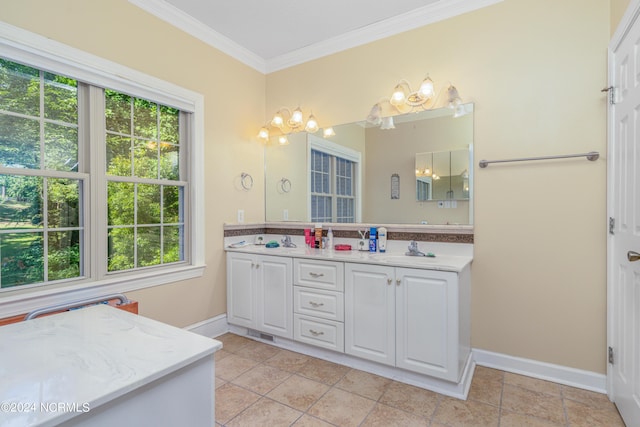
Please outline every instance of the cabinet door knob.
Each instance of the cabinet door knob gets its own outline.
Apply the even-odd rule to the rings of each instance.
[[[324,335],[324,332],[320,331],[316,331],[311,329],[309,329],[309,332],[314,336],[319,336]]]
[[[387,279],[387,284],[390,285],[392,284],[392,279],[390,278]]]
[[[400,279],[396,279],[396,285],[399,286],[400,286],[401,282],[401,281]]]

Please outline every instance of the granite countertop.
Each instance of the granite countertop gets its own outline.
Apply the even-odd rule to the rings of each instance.
[[[249,253],[263,255],[287,256],[299,258],[371,264],[424,269],[443,271],[460,272],[473,261],[473,257],[464,255],[436,255],[436,257],[406,256],[404,252],[398,251],[379,253],[373,253],[354,250],[348,251],[341,251],[322,249],[315,249],[307,247],[287,248],[282,247],[274,248],[268,248],[263,245],[250,244],[239,248],[226,247],[225,250],[229,252]]]
[[[0,405],[0,426],[23,426],[28,425],[53,426],[77,416],[212,354],[223,346],[220,342],[156,321],[105,305],[96,306],[75,310],[0,327]],[[59,410],[53,405],[62,405],[67,405],[65,410]],[[51,410],[41,411],[43,404]]]

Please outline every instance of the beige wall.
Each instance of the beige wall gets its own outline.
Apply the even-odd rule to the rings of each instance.
[[[417,86],[427,71],[441,88],[448,80],[456,84],[464,100],[475,102],[475,160],[593,151],[606,152],[606,102],[600,90],[606,82],[606,48],[610,32],[608,0],[508,0],[484,9],[288,69],[265,77],[121,0],[107,2],[4,0],[0,12],[2,20],[199,92],[206,96],[206,272],[203,278],[132,293],[141,303],[141,313],[181,327],[225,312],[225,280],[222,235],[222,222],[235,222],[237,208],[244,208],[247,222],[263,220],[263,148],[253,137],[268,112],[285,105],[312,108],[322,125],[362,120],[379,97],[387,96],[397,81],[404,77]],[[473,266],[472,340],[473,347],[605,373],[605,254],[605,155],[596,164],[578,160],[492,166],[475,172],[475,258]],[[255,181],[254,191],[240,191],[238,179],[241,172],[251,173]]]
[[[610,0],[610,32],[612,36],[616,29],[619,24],[621,19],[630,3],[630,0]]]
[[[496,5],[275,73],[267,75],[267,111],[302,101],[325,124],[362,120],[379,97],[388,96],[398,80],[404,78],[417,86],[427,71],[440,88],[449,81],[455,84],[464,100],[475,102],[475,253],[472,282],[472,345],[478,348],[601,373],[605,373],[606,315],[606,223],[605,212],[606,96],[599,91],[606,83],[609,1],[583,0],[506,0]],[[491,166],[479,171],[477,160],[585,152],[599,150],[603,155],[597,163],[575,160]]]
[[[222,248],[223,222],[235,222],[237,208],[245,209],[246,222],[262,221],[264,217],[263,155],[261,146],[254,141],[255,124],[264,121],[265,79],[263,75],[142,11],[125,0],[96,1],[74,0],[61,0],[45,2],[36,0],[3,0],[0,9],[0,20],[149,74],[203,94],[205,98],[205,130],[206,230],[196,230],[206,234],[206,270],[202,278],[130,293],[128,296],[139,301],[141,314],[179,326],[186,326],[226,312],[225,258]],[[255,182],[254,189],[248,192],[240,189],[239,177],[242,172],[251,173]]]

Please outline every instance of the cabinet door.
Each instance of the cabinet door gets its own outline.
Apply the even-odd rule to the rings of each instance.
[[[270,256],[262,256],[257,258],[256,268],[258,288],[257,303],[257,329],[263,332],[287,338],[293,338],[293,293],[292,262],[291,258]]]
[[[393,366],[395,362],[395,296],[394,268],[374,265],[347,263],[345,267],[345,353]]]
[[[227,253],[227,318],[229,323],[244,327],[253,328],[256,326],[256,305],[255,294],[256,296],[255,256],[246,254],[232,253]]]
[[[401,282],[396,288],[396,310],[397,366],[413,371],[453,381],[458,381],[457,348],[458,344],[457,287],[457,274],[450,272],[397,268],[396,276]]]

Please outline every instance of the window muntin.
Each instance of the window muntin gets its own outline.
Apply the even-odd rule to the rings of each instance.
[[[119,93],[115,101],[129,100],[133,110],[128,113],[116,109],[118,114],[102,116],[84,108],[79,100],[89,87],[65,76],[42,71],[19,63],[0,58],[0,289],[22,287],[72,279],[100,280],[99,271],[107,272],[186,261],[185,248],[185,209],[187,186],[185,160],[180,157],[184,152],[184,130],[180,126],[189,114],[174,108]],[[112,206],[107,200],[97,201],[109,212],[121,211],[122,216],[117,224],[102,224],[97,227],[98,235],[90,237],[84,223],[90,214],[87,201],[91,196],[88,179],[101,180],[106,188],[114,184],[131,184],[134,201],[129,207]],[[106,177],[97,170],[89,171],[89,164],[83,164],[83,151],[100,149],[100,144],[90,147],[89,141],[83,141],[83,126],[102,123],[106,137],[104,147],[109,173]],[[89,272],[89,256],[102,257],[106,252],[105,267]],[[130,222],[125,224],[127,209],[135,211]],[[111,112],[107,105],[107,95],[103,111]],[[104,90],[106,94],[119,92]]]

